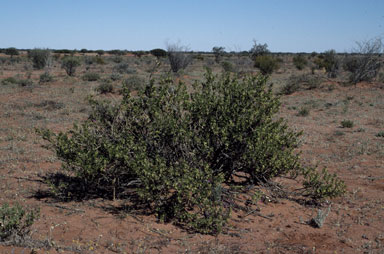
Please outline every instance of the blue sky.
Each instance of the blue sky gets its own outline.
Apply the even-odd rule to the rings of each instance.
[[[249,50],[255,40],[260,43],[267,43],[272,52],[322,52],[329,49],[334,49],[339,52],[350,51],[357,41],[367,40],[376,37],[384,37],[384,0],[378,0],[220,0],[104,0],[0,0],[0,48],[12,47],[21,48],[31,48],[40,47],[56,49],[109,49],[148,50],[155,48],[165,48],[167,42],[174,43],[179,42],[195,51],[210,51],[215,46],[223,46],[228,51]]]

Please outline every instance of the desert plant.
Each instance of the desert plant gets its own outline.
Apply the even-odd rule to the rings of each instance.
[[[384,47],[381,39],[368,40],[370,41],[357,42],[357,48],[353,50],[354,55],[347,58],[345,65],[347,70],[351,72],[350,81],[351,83],[355,84],[362,81],[370,81],[377,76],[383,61],[380,55],[384,53]]]
[[[139,90],[141,88],[145,87],[145,83],[144,79],[143,79],[138,76],[134,75],[129,77],[124,80],[122,86],[123,84],[123,91],[127,92],[131,92],[135,90]]]
[[[265,42],[265,44],[256,43],[258,42],[255,40],[253,41],[253,45],[249,52],[250,56],[252,60],[255,60],[256,57],[269,54],[271,52],[268,50],[268,46]]]
[[[225,72],[233,72],[235,71],[235,67],[234,66],[231,62],[225,61],[224,60],[221,64],[221,65]]]
[[[314,75],[302,74],[304,75],[291,75],[281,89],[280,93],[283,94],[287,95],[291,94],[300,90],[310,90],[319,87],[322,81],[322,78]]]
[[[338,73],[340,62],[338,58],[335,50],[328,50],[321,54],[316,60],[316,62],[319,68],[324,68],[330,78],[336,78]]]
[[[304,117],[309,115],[309,109],[305,107],[301,108],[298,112],[297,115],[300,116]]]
[[[39,210],[35,209],[35,210],[26,211],[22,206],[18,204],[11,206],[7,203],[4,203],[0,208],[0,242],[8,241],[12,241],[14,244],[19,242],[27,236],[30,231],[30,228],[39,216]]]
[[[102,81],[96,89],[100,94],[112,93],[113,91],[113,85],[109,82],[107,80],[103,80],[105,81]]]
[[[150,52],[152,55],[158,58],[166,57],[167,55],[167,51],[163,50],[165,49],[155,48],[157,49],[152,49]]]
[[[187,47],[179,45],[180,44],[168,44],[167,46],[168,58],[170,63],[171,69],[174,73],[176,73],[186,68],[192,61],[192,56],[187,53],[188,49]]]
[[[51,52],[49,49],[41,49],[35,48],[35,49],[28,51],[28,57],[32,60],[33,64],[33,67],[36,69],[42,69],[48,66],[49,67],[50,66],[52,61]]]
[[[76,176],[83,180],[84,189],[91,188],[102,188],[115,195],[122,193],[135,193],[140,201],[144,203],[164,221],[175,221],[180,225],[204,233],[219,233],[229,216],[232,197],[231,185],[257,184],[285,174],[303,172],[298,155],[294,151],[297,146],[300,134],[291,130],[283,120],[275,117],[280,105],[279,98],[273,95],[272,88],[266,85],[267,80],[264,76],[237,78],[227,74],[219,78],[208,72],[205,81],[195,84],[191,92],[182,82],[177,84],[170,78],[150,82],[135,96],[131,96],[128,90],[123,89],[121,102],[116,104],[100,101],[91,100],[92,110],[88,120],[68,132],[56,135],[50,130],[38,130],[45,140],[50,141],[58,156],[64,163],[64,168],[74,172]],[[325,197],[337,194],[330,191],[323,193]],[[234,175],[243,175],[240,179]],[[326,183],[333,188],[332,183]]]
[[[384,131],[379,131],[376,135],[376,137],[384,137]]]
[[[96,81],[100,79],[100,75],[97,73],[92,72],[89,72],[85,73],[82,77],[82,79],[85,81]]]
[[[10,77],[6,78],[1,81],[2,85],[17,84],[18,82],[18,80],[14,77]]]
[[[50,73],[46,71],[45,73],[44,71],[44,73],[40,75],[39,83],[46,83],[51,82],[53,81],[53,77]]]
[[[113,69],[114,71],[121,74],[131,74],[136,73],[136,70],[132,68],[130,68],[128,63],[124,62],[117,64],[113,67]]]
[[[4,53],[7,55],[8,55],[12,56],[10,57],[13,58],[13,56],[19,55],[19,51],[15,48],[14,47],[10,47],[10,48],[5,49]]]
[[[300,54],[293,56],[293,62],[295,66],[298,70],[300,70],[304,69],[308,62],[304,55]]]
[[[354,126],[354,122],[351,120],[342,120],[341,123],[341,127],[344,128],[352,128]]]
[[[254,66],[260,70],[262,74],[267,75],[274,73],[272,72],[278,69],[279,67],[277,60],[272,56],[270,55],[260,55],[254,58]]]
[[[101,56],[105,54],[105,51],[101,49],[94,51],[99,55],[97,56]]]
[[[62,64],[62,68],[65,69],[66,72],[68,76],[74,76],[75,72],[76,72],[76,68],[81,65],[80,59],[78,57],[72,56],[68,56],[64,58],[63,57]]]
[[[216,46],[212,48],[212,51],[215,57],[215,62],[218,63],[220,62],[222,58],[225,53],[225,48],[223,47]]]

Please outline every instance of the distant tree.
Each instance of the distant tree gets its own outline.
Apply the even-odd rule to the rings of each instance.
[[[192,56],[187,53],[188,49],[186,46],[182,46],[177,43],[175,44],[168,44],[167,46],[168,58],[170,62],[171,68],[171,70],[175,73],[179,72],[181,70],[186,68],[192,61]]]
[[[255,41],[254,39],[254,43],[252,47],[249,52],[252,59],[253,60],[255,60],[256,57],[270,53],[270,51],[268,49],[268,45],[266,43],[262,44],[257,43],[256,39]]]
[[[84,48],[80,50],[81,51],[79,52],[84,54],[88,52],[88,50]]]
[[[10,48],[5,49],[5,53],[6,55],[10,55],[12,59],[14,57],[12,56],[19,55],[19,51],[15,48],[14,47],[10,47]]]
[[[167,56],[167,51],[163,49],[159,48],[155,48],[157,49],[152,49],[150,52],[152,55],[158,58],[165,57]]]
[[[52,64],[52,60],[51,51],[48,49],[43,49],[35,48],[35,49],[28,51],[28,57],[32,60],[33,64],[33,67],[36,69],[42,69],[46,67],[48,67]]]
[[[100,56],[104,54],[105,52],[106,51],[100,49],[95,51],[99,56]]]
[[[215,58],[215,62],[218,63],[221,61],[222,57],[225,53],[225,47],[217,46],[216,46],[212,48],[212,52],[214,53]]]

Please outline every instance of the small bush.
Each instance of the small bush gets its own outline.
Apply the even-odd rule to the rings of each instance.
[[[376,137],[384,137],[384,131],[379,131],[376,135]]]
[[[120,63],[114,66],[113,70],[118,73],[123,74],[132,74],[136,73],[136,70],[131,68],[130,68],[128,63],[122,62],[124,63]]]
[[[122,79],[122,76],[120,74],[116,73],[112,73],[110,76],[110,79],[113,81],[117,81]]]
[[[300,116],[304,117],[309,115],[309,109],[305,107],[304,107],[300,109],[297,115]]]
[[[36,69],[42,69],[45,67],[50,65],[52,61],[51,52],[50,50],[46,49],[33,49],[28,52],[28,57],[32,60],[33,64],[33,67]]]
[[[279,68],[278,61],[273,57],[269,55],[261,55],[254,58],[254,67],[258,68],[261,72],[263,75],[267,75],[271,74],[276,70]]]
[[[45,83],[52,82],[53,80],[53,76],[48,72],[44,72],[44,73],[40,75],[39,83]]]
[[[145,87],[145,83],[144,79],[141,78],[135,75],[127,78],[123,81],[123,91],[129,92],[129,93],[133,91],[138,90],[141,88]]]
[[[64,58],[63,57],[62,64],[62,68],[65,69],[66,72],[68,76],[74,76],[75,72],[76,72],[76,68],[81,65],[80,59],[78,57],[72,56],[68,56]]]
[[[344,128],[352,128],[354,126],[354,122],[351,120],[345,120],[341,121],[341,127]]]
[[[22,79],[18,80],[17,84],[20,86],[25,87],[29,87],[33,86],[34,83],[33,82],[31,79]]]
[[[23,239],[29,234],[30,228],[39,216],[39,210],[35,210],[27,211],[21,206],[17,204],[13,206],[9,206],[9,204],[5,203],[0,207],[0,242],[7,241],[19,242]]]
[[[319,87],[322,81],[322,78],[317,76],[305,74],[301,75],[291,75],[286,83],[285,83],[280,92],[282,94],[288,95],[301,90],[309,90],[314,89]]]
[[[175,73],[179,72],[181,70],[185,69],[192,61],[192,56],[187,53],[188,49],[187,47],[181,46],[177,44],[170,44],[167,46],[168,58],[171,66],[171,70]]]
[[[97,90],[100,94],[112,93],[113,91],[113,86],[110,82],[104,81],[97,87],[96,91]]]
[[[221,65],[225,72],[234,72],[235,70],[234,66],[231,62],[225,61],[224,60],[221,64]]]
[[[326,72],[328,73],[328,77],[332,78],[336,78],[338,73],[340,62],[338,58],[335,50],[330,50],[326,51],[319,56],[318,57],[315,61],[319,68],[325,68]]]
[[[308,63],[308,62],[304,55],[300,54],[293,56],[293,62],[295,66],[298,70],[303,70]]]
[[[18,81],[16,78],[12,77],[9,77],[4,79],[3,79],[1,83],[3,84],[1,85],[5,85],[16,84],[18,83]]]
[[[88,72],[89,73],[85,73],[82,77],[83,80],[86,81],[96,81],[100,79],[100,75],[98,73]]]
[[[212,51],[215,57],[215,62],[218,63],[220,62],[222,58],[225,53],[225,49],[224,47],[220,47],[217,46],[213,47]]]
[[[275,117],[279,109],[280,101],[267,86],[265,77],[246,77],[242,79],[225,75],[219,78],[208,72],[205,81],[195,84],[193,90],[189,91],[184,83],[175,84],[170,78],[150,82],[135,96],[131,96],[127,88],[122,90],[122,101],[116,104],[94,100],[90,101],[93,109],[87,121],[66,133],[53,134],[50,130],[38,130],[45,140],[50,141],[58,156],[64,163],[64,168],[73,172],[79,179],[83,179],[83,190],[95,188],[117,195],[132,193],[163,221],[173,221],[186,228],[204,233],[219,234],[230,215],[230,209],[234,195],[230,186],[257,184],[285,174],[303,172],[298,155],[294,151],[298,144],[299,133],[292,131],[283,120]],[[339,182],[323,182],[330,191],[323,192],[321,197],[333,196],[341,193],[332,191]],[[318,182],[309,181],[309,187]],[[243,175],[240,180],[235,175]]]

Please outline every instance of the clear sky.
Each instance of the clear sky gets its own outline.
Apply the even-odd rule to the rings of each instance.
[[[155,48],[165,48],[167,42],[174,43],[179,42],[195,51],[210,51],[215,46],[223,46],[228,51],[250,50],[254,40],[260,43],[267,43],[272,52],[322,52],[333,48],[339,52],[350,51],[357,41],[367,40],[376,37],[384,37],[384,0],[0,0],[0,48],[14,47],[19,48],[32,48],[39,47],[55,49],[106,49],[149,50]]]

